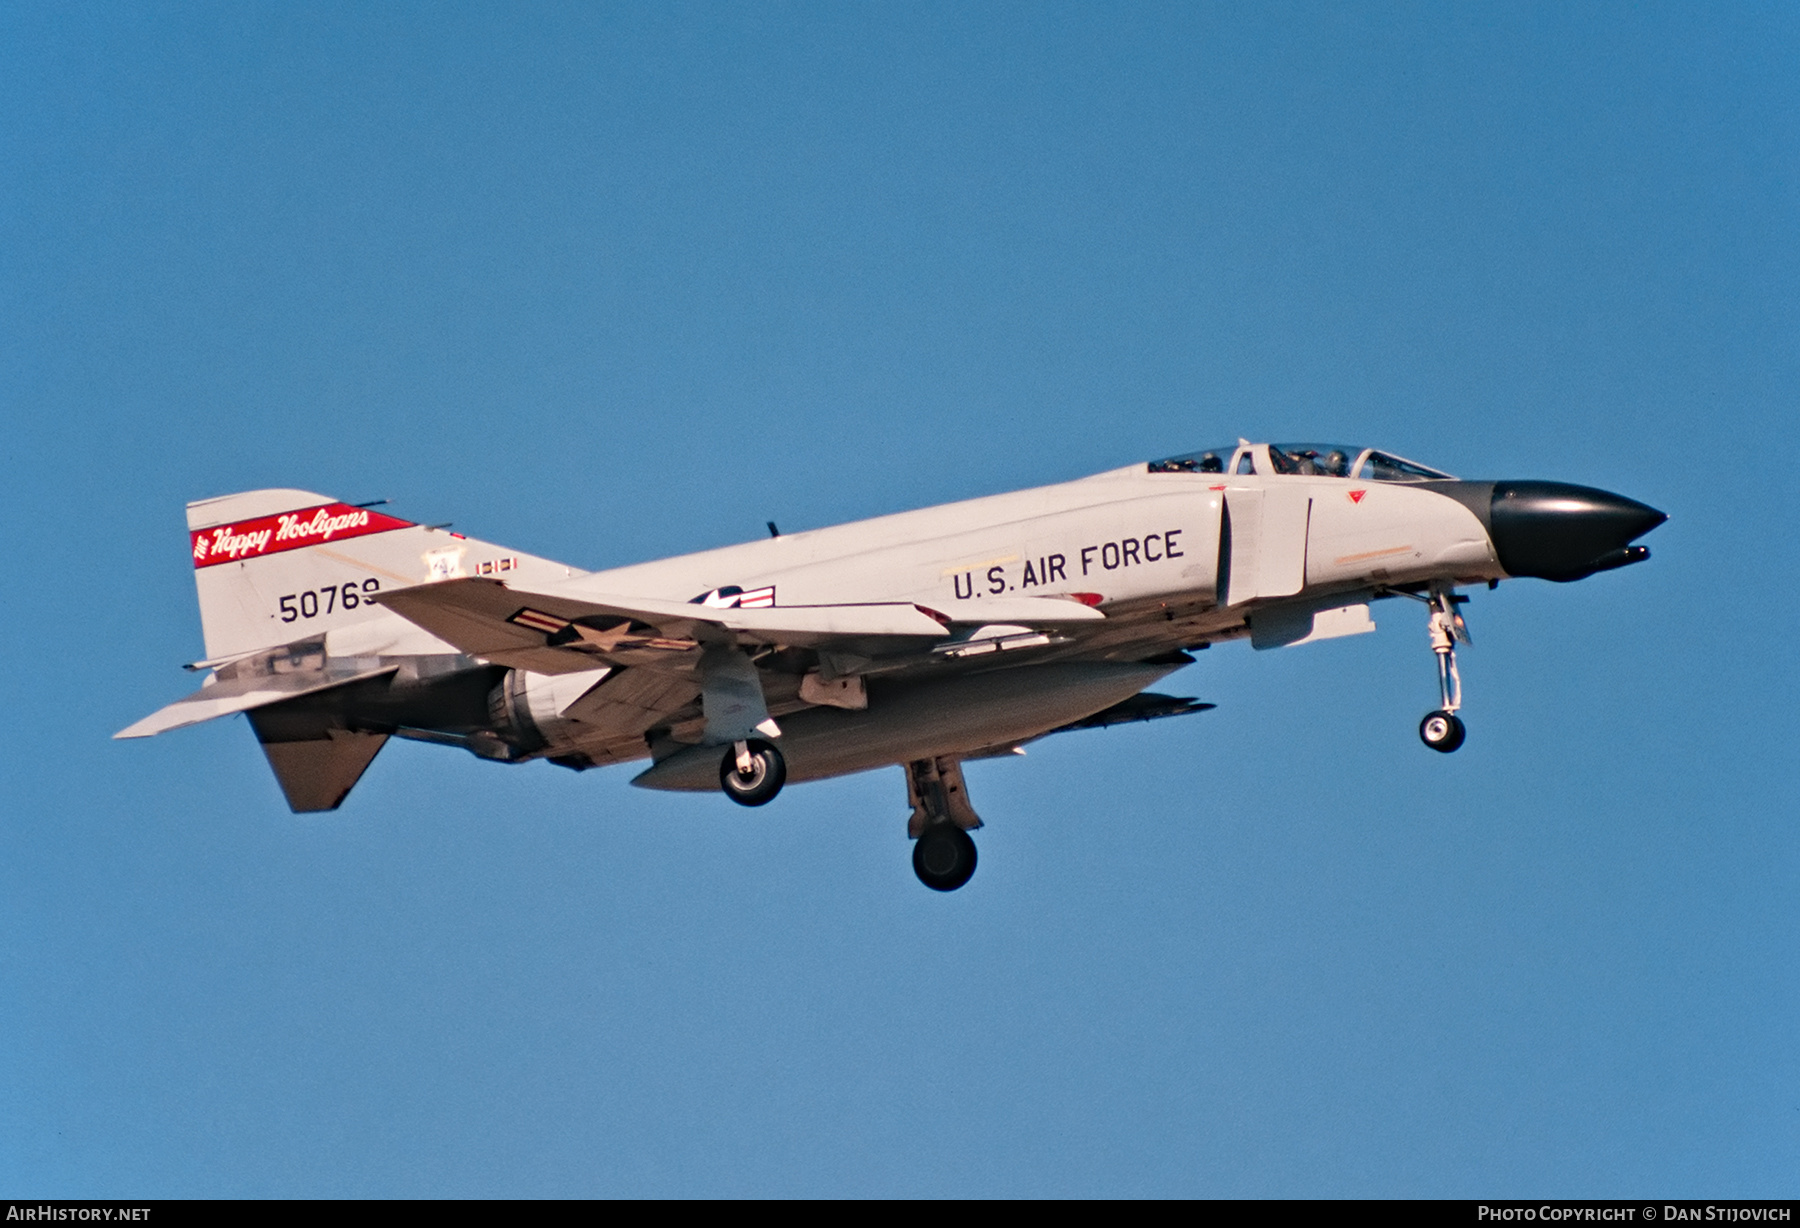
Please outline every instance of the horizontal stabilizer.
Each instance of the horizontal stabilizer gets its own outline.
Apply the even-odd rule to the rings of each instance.
[[[387,666],[347,673],[321,670],[254,676],[213,682],[200,690],[157,711],[114,735],[116,739],[140,738],[310,694],[396,672],[398,665]]]
[[[330,729],[321,738],[293,741],[263,741],[263,749],[292,810],[297,814],[336,810],[386,742],[389,735]]]

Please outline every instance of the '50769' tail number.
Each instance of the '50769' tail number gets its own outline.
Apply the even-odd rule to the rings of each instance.
[[[372,577],[360,582],[351,582],[283,596],[279,599],[280,619],[284,624],[331,614],[337,609],[350,610],[357,608],[367,597],[379,590],[379,581]]]

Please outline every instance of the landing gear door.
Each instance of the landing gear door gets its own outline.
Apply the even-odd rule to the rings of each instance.
[[[1298,594],[1304,586],[1307,541],[1311,501],[1306,489],[1275,487],[1258,490],[1233,489],[1226,492],[1226,515],[1221,534],[1221,575],[1225,582],[1221,604],[1238,605],[1259,598],[1276,598]]]

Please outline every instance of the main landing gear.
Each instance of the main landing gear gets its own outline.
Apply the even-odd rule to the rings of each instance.
[[[775,799],[785,782],[787,773],[784,755],[764,738],[750,736],[759,732],[768,737],[779,736],[779,728],[769,715],[757,667],[747,653],[731,644],[717,643],[706,646],[699,660],[702,707],[706,723],[705,740],[728,747],[720,762],[720,786],[727,797],[742,806],[761,806]]]
[[[720,766],[721,787],[727,797],[741,805],[749,807],[761,806],[773,800],[781,790],[786,780],[785,758],[775,746],[761,739],[736,741],[723,757]]]
[[[1467,728],[1456,714],[1461,705],[1461,683],[1455,655],[1455,646],[1458,641],[1467,644],[1471,642],[1467,627],[1458,607],[1465,599],[1446,587],[1434,586],[1427,600],[1430,606],[1429,633],[1433,652],[1436,656],[1441,704],[1441,708],[1428,714],[1420,721],[1419,734],[1425,745],[1441,753],[1452,753],[1464,744]]]
[[[960,762],[952,757],[917,760],[906,765],[909,802],[914,806],[907,830],[915,842],[912,860],[915,872],[925,886],[940,891],[954,891],[967,883],[975,870],[977,857],[975,844],[967,832],[983,825],[969,803]]]

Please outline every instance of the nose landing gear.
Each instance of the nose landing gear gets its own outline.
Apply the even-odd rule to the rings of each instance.
[[[1433,652],[1436,656],[1441,708],[1426,715],[1420,723],[1419,734],[1425,745],[1442,753],[1454,752],[1464,743],[1467,728],[1456,714],[1461,705],[1461,683],[1455,655],[1455,646],[1458,641],[1467,644],[1471,642],[1465,621],[1457,607],[1466,600],[1448,588],[1434,586],[1428,600],[1430,606],[1429,633]]]

